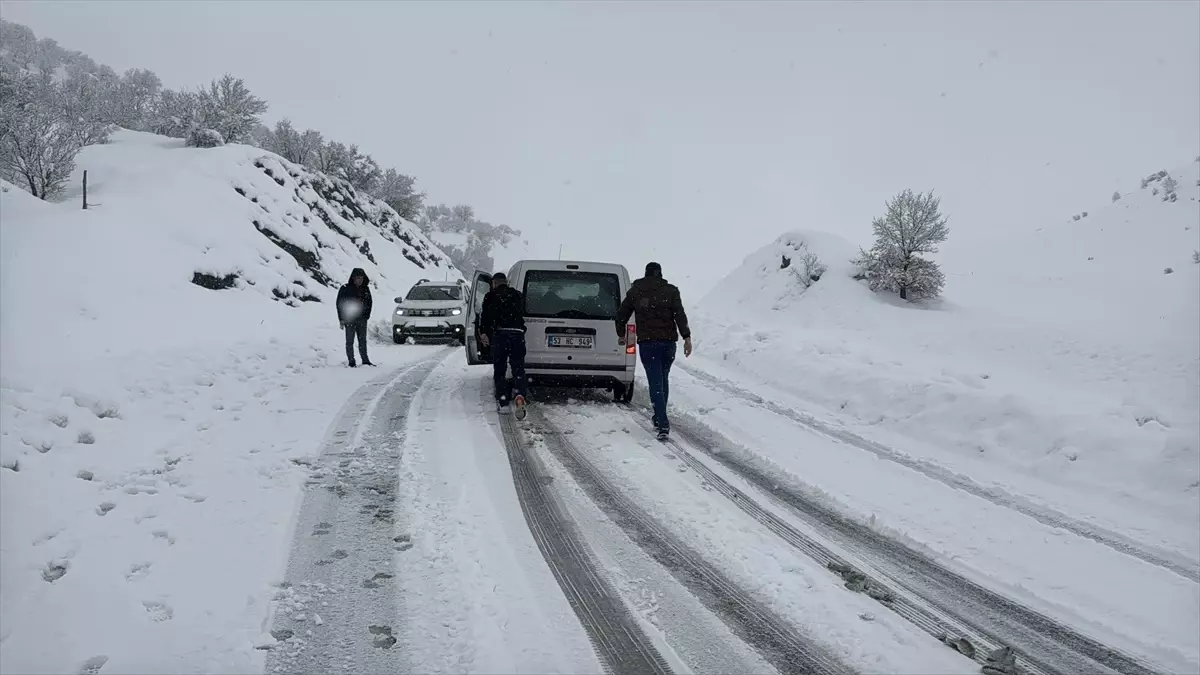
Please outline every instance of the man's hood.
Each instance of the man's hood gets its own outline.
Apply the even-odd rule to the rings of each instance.
[[[370,279],[363,268],[359,268],[355,267],[352,271],[347,281],[347,285],[353,285],[353,277],[361,275],[364,279],[364,287],[368,287],[370,283]]]

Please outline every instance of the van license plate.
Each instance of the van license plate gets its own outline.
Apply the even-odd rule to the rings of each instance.
[[[580,348],[592,348],[595,339],[591,336],[556,335],[547,336],[547,343],[549,347]]]

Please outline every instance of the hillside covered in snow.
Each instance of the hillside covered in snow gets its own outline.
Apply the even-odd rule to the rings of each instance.
[[[0,195],[0,518],[4,564],[0,568],[0,657],[11,672],[73,672],[105,663],[116,672],[250,672],[263,657],[255,648],[307,459],[342,402],[376,371],[347,368],[333,300],[354,267],[366,269],[374,296],[373,325],[390,324],[392,300],[421,278],[459,278],[451,262],[408,221],[349,185],[246,145],[186,148],[183,140],[119,130],[109,144],[84,147],[62,202],[46,202],[6,183]],[[389,339],[369,344],[376,363],[393,366],[435,348],[396,348]],[[81,179],[88,170],[88,210],[82,210]],[[147,629],[164,638],[151,648]],[[192,635],[186,646],[170,636]]]
[[[1163,174],[1088,215],[974,242],[957,242],[952,253],[937,256],[948,278],[943,299],[915,305],[869,290],[849,262],[857,248],[834,234],[802,231],[787,233],[749,257],[698,304],[695,321],[697,356],[706,370],[761,391],[764,385],[777,393],[780,406],[793,406],[950,475],[967,476],[989,490],[1110,529],[1191,568],[1200,555],[1200,264],[1196,264],[1200,240],[1200,163],[1169,172],[1173,196],[1156,187]],[[813,280],[800,263],[811,252],[829,268]]]

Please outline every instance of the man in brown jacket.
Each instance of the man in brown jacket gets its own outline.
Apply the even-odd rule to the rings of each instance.
[[[679,289],[663,279],[661,264],[651,261],[646,267],[645,276],[632,284],[617,313],[616,328],[619,335],[625,335],[625,326],[631,317],[636,314],[637,346],[646,373],[648,390],[653,407],[653,423],[660,440],[668,439],[670,426],[666,411],[669,394],[669,373],[676,355],[678,338],[684,338],[684,356],[690,356],[692,349],[691,334],[686,313],[682,305]]]

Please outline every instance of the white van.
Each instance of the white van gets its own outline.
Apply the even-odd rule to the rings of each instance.
[[[526,373],[529,386],[562,386],[603,388],[613,392],[616,401],[629,402],[633,396],[636,367],[636,330],[631,318],[622,336],[616,332],[616,314],[631,284],[627,269],[620,264],[576,261],[525,260],[515,263],[507,273],[508,284],[522,293],[525,299],[526,345]],[[472,279],[467,306],[465,348],[468,365],[491,364],[490,352],[479,342],[479,318],[484,297],[491,287],[491,274],[477,271]]]

